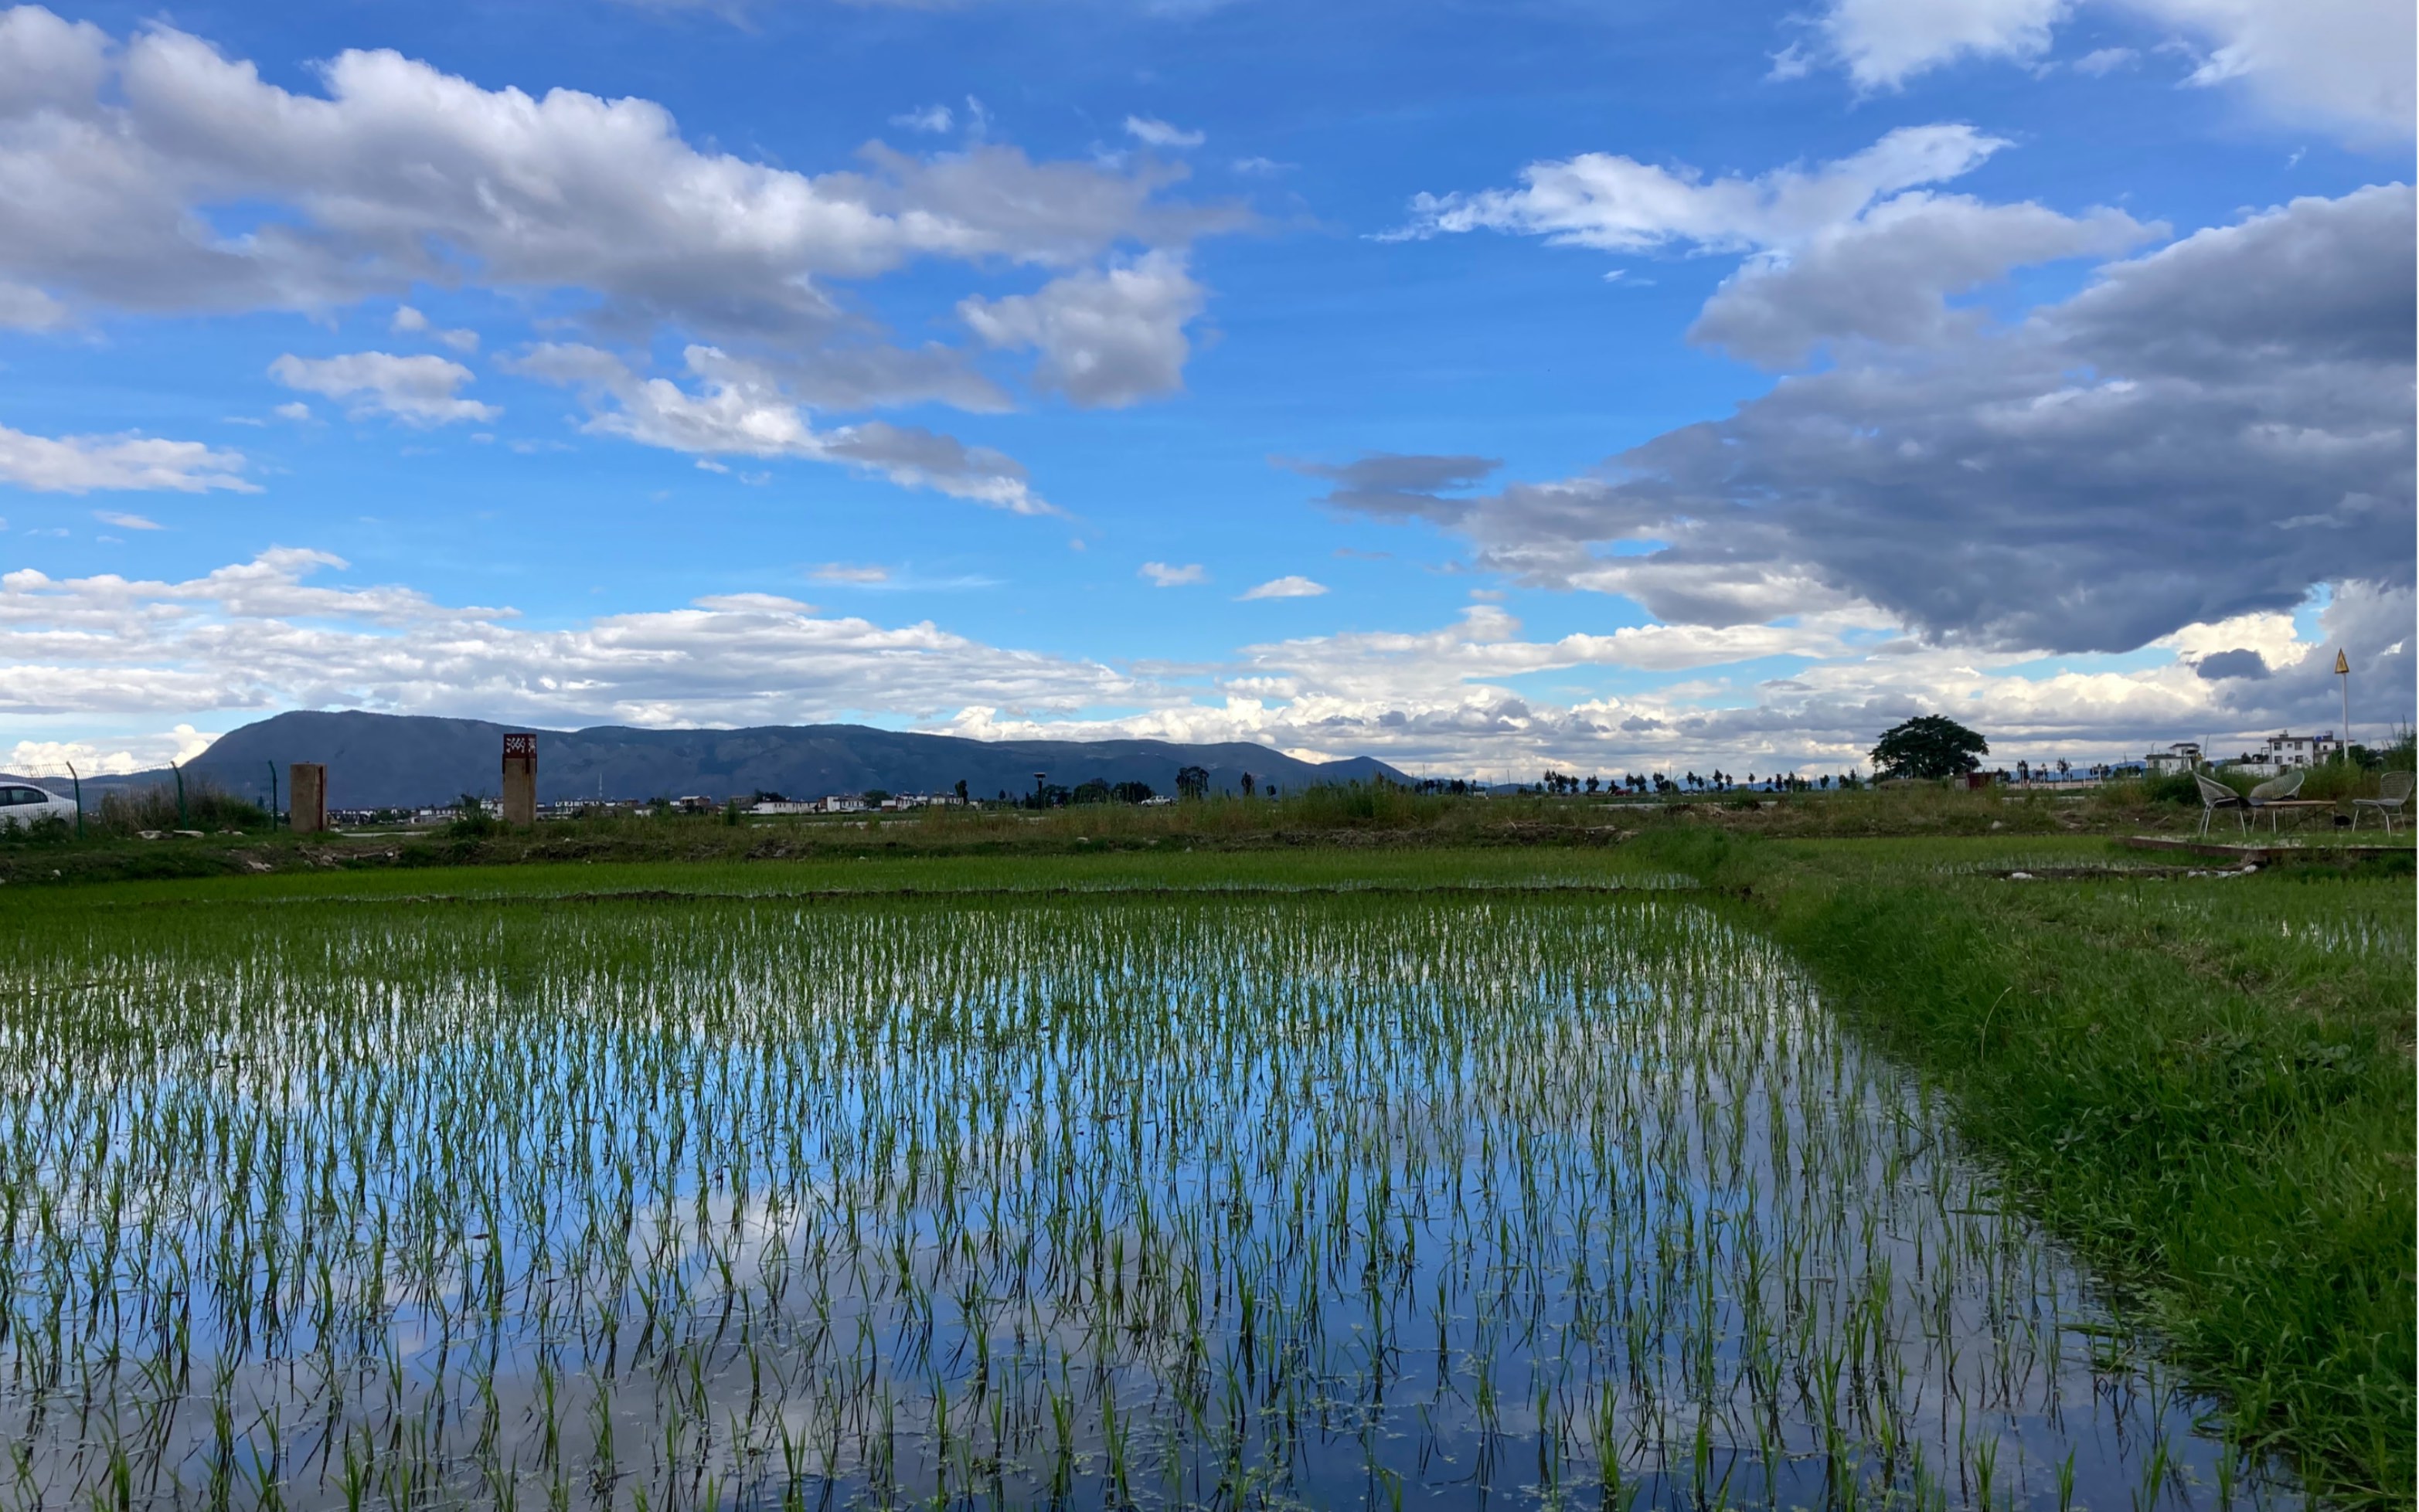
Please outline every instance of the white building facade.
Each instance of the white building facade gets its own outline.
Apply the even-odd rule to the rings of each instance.
[[[2334,732],[2297,736],[2288,732],[2282,732],[2266,740],[2260,760],[2279,771],[2313,767],[2334,759],[2342,753],[2342,742]]]
[[[2204,761],[2199,743],[2187,741],[2172,744],[2164,751],[2149,753],[2144,759],[2145,766],[2151,774],[2162,775],[2189,772],[2199,769]]]

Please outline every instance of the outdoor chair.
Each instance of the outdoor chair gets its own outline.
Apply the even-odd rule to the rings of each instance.
[[[2361,810],[2365,809],[2376,810],[2389,833],[2393,832],[2393,817],[2403,810],[2410,802],[2413,789],[2414,773],[2409,771],[2387,772],[2380,780],[2379,796],[2372,798],[2359,798],[2351,801],[2353,829],[2357,830]]]
[[[2255,786],[2247,797],[2247,804],[2255,818],[2257,811],[2269,808],[2273,832],[2278,823],[2281,809],[2275,806],[2293,802],[2306,776],[2306,770],[2297,769]]]
[[[2199,832],[2202,836],[2207,834],[2215,813],[2222,809],[2238,810],[2239,827],[2247,827],[2247,802],[2230,787],[2196,771],[2193,774],[2204,805],[2204,814]]]

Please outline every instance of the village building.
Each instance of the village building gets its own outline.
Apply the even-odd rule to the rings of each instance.
[[[2189,772],[2199,769],[2203,763],[2202,748],[2198,742],[2184,741],[2172,744],[2164,750],[2148,753],[2143,761],[2143,767],[2153,775],[2166,775]]]
[[[2342,742],[2333,731],[2320,734],[2297,736],[2285,731],[2267,739],[2260,759],[2280,771],[2314,767],[2336,758],[2342,752]]]

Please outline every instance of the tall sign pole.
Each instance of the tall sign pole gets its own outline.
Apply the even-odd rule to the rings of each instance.
[[[2345,650],[2339,647],[2334,671],[2341,680],[2343,721],[2341,742],[2341,756],[2347,761],[2350,760],[2351,732],[2349,714],[2349,662]]]

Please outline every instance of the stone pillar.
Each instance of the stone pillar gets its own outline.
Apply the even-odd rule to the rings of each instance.
[[[288,796],[289,828],[295,833],[322,833],[329,828],[326,814],[326,768],[324,764],[299,762],[290,764]]]
[[[534,824],[536,817],[536,736],[529,732],[504,735],[502,764],[502,820],[507,825],[526,827]]]

